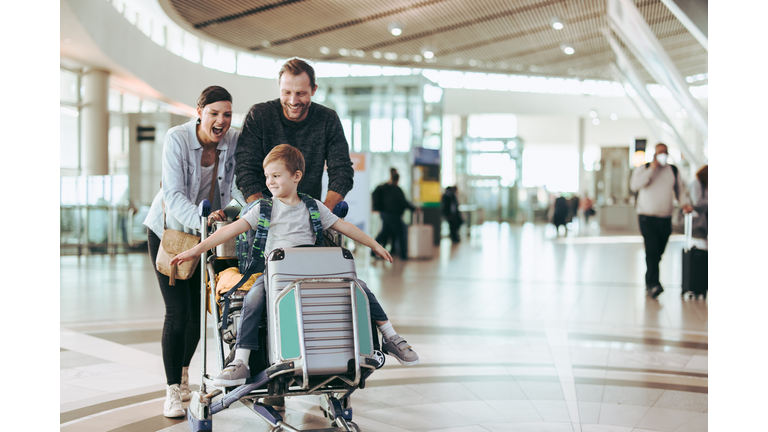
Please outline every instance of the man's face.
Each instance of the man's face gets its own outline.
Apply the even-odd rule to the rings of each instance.
[[[668,156],[668,150],[666,145],[662,144],[655,146],[655,153],[656,155],[661,154],[667,154]]]
[[[308,74],[304,72],[297,76],[284,72],[280,79],[280,97],[284,115],[288,120],[295,121],[301,121],[306,118],[311,101],[311,97],[315,95],[317,84],[313,89],[310,85],[310,80]]]

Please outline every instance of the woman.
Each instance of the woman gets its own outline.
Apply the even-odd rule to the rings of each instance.
[[[234,198],[241,202],[246,202],[235,186],[234,175],[235,153],[239,132],[230,128],[232,115],[232,97],[223,87],[212,86],[205,89],[199,97],[197,111],[198,119],[170,129],[165,138],[163,148],[161,189],[154,200],[144,224],[148,227],[148,244],[150,257],[156,273],[166,310],[161,342],[163,360],[167,382],[167,395],[163,413],[167,417],[180,417],[185,415],[181,400],[189,400],[188,367],[198,344],[200,333],[200,264],[192,276],[189,280],[176,280],[174,287],[169,285],[169,278],[156,270],[155,263],[164,228],[194,233],[199,230],[198,204],[204,199],[208,199],[213,188],[212,212],[208,219],[208,224],[227,219],[221,209]],[[218,172],[213,172],[218,154]]]

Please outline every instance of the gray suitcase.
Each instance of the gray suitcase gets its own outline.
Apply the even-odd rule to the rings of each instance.
[[[434,245],[433,226],[423,224],[423,213],[417,210],[414,214],[414,223],[408,227],[408,258],[413,259],[431,259],[434,255]]]
[[[267,294],[269,338],[269,360],[271,364],[292,360],[297,366],[295,375],[304,375],[304,386],[310,376],[343,374],[358,371],[361,360],[356,353],[367,357],[374,356],[370,322],[370,311],[366,294],[357,282],[353,256],[348,250],[338,247],[298,247],[294,248],[277,249],[270,254],[267,260]]]

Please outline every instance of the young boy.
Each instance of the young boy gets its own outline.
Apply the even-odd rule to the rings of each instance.
[[[298,149],[287,144],[283,144],[275,147],[265,158],[263,162],[266,184],[273,196],[273,206],[264,255],[277,248],[285,248],[315,243],[315,236],[308,217],[308,210],[297,192],[297,187],[302,178],[304,169],[304,157]],[[235,348],[235,358],[212,383],[218,387],[242,385],[251,375],[248,365],[250,350],[258,350],[258,330],[266,299],[263,276],[260,275],[244,300]],[[412,366],[419,362],[418,356],[403,338],[396,333],[376,298],[363,281],[357,280],[368,296],[371,314],[383,336],[382,350],[395,357],[402,365]],[[170,264],[187,261],[207,250],[211,249],[240,234],[258,226],[260,204],[257,204],[235,222],[220,229],[193,248],[176,256]],[[323,229],[332,228],[350,238],[371,248],[373,252],[391,263],[392,258],[386,249],[351,223],[338,218],[319,201],[315,200],[320,211],[320,218]]]

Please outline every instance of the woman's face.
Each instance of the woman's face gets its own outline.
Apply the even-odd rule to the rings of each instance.
[[[231,102],[227,101],[219,101],[207,105],[202,108],[198,107],[197,110],[198,115],[201,120],[198,129],[198,136],[202,142],[206,144],[212,143],[219,143],[231,126],[232,111]]]

